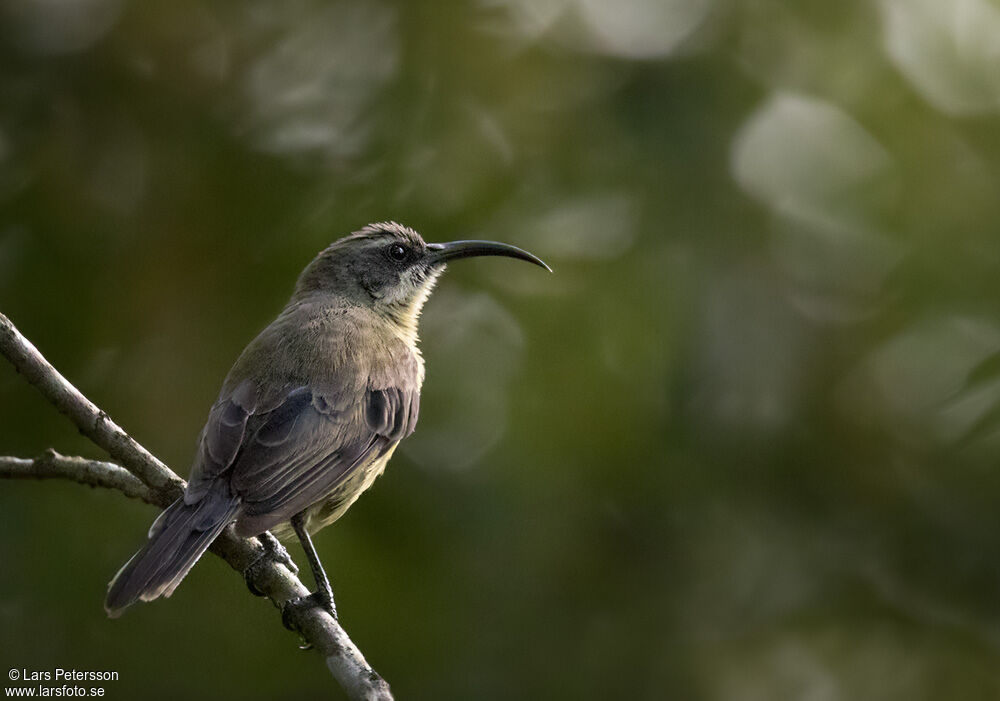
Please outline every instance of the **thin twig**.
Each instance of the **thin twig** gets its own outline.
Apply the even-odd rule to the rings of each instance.
[[[81,432],[109,454],[148,488],[147,501],[164,508],[181,495],[185,482],[126,433],[101,410],[68,382],[14,326],[6,316],[0,313],[0,351],[29,382],[37,387],[51,404],[72,420]],[[351,698],[368,701],[393,701],[389,686],[370,666],[335,618],[321,607],[290,607],[286,618],[310,645],[324,655],[329,670]],[[217,538],[210,549],[248,579],[255,589],[269,598],[280,611],[288,601],[307,595],[309,591],[296,576],[283,565],[265,557],[265,550],[257,539],[237,538],[229,527]],[[144,498],[122,487],[131,482],[113,483],[119,473],[104,468],[116,465],[60,456],[53,451],[33,461],[11,458],[0,458],[0,477],[64,477],[81,483],[112,488],[134,497]],[[68,469],[74,463],[80,470]],[[27,475],[33,469],[38,474]]]
[[[174,499],[181,494],[184,482],[146,449],[130,437],[101,410],[65,379],[17,329],[5,315],[0,314],[0,351],[25,378],[28,382],[36,387],[54,407],[69,418],[83,434],[155,491],[171,491]]]
[[[94,487],[101,487],[121,491],[125,496],[138,499],[152,505],[159,505],[160,501],[144,483],[127,470],[113,463],[74,457],[63,456],[50,448],[37,458],[29,459],[10,457],[0,457],[0,478],[19,479],[40,479],[63,478]]]

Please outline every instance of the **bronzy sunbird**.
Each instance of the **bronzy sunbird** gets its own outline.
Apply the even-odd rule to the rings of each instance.
[[[413,230],[393,222],[372,224],[328,246],[305,268],[285,309],[244,350],[231,369],[201,433],[188,484],[183,496],[162,512],[149,529],[148,541],[120,570],[109,585],[105,608],[114,617],[137,600],[148,601],[171,594],[216,537],[231,523],[240,537],[261,536],[272,555],[285,560],[287,554],[268,531],[283,539],[297,534],[309,561],[317,587],[309,599],[335,613],[332,590],[309,536],[338,519],[383,471],[398,443],[415,430],[425,366],[417,345],[418,315],[448,261],[475,256],[507,256],[549,268],[541,259],[516,247],[490,241],[459,241],[429,245]]]

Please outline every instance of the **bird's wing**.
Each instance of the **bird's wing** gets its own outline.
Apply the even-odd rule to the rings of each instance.
[[[192,504],[200,501],[209,490],[215,479],[230,468],[244,441],[248,421],[257,408],[251,382],[243,382],[231,393],[218,401],[212,408],[198,441],[198,448],[185,493],[185,503]]]
[[[321,393],[309,387],[301,387],[290,392],[279,406],[248,421],[241,447],[232,464],[231,485],[243,504],[241,520],[248,529],[259,532],[289,519],[297,513],[326,496],[357,469],[380,457],[399,440],[412,432],[417,418],[419,393],[398,388],[365,389],[361,401],[347,402],[335,393]]]

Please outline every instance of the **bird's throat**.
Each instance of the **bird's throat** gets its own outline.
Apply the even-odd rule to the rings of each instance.
[[[443,267],[434,271],[424,279],[420,280],[411,294],[384,306],[385,313],[401,337],[412,347],[416,347],[418,336],[418,323],[423,308],[434,287]]]

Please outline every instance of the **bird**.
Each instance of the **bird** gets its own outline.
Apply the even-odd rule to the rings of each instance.
[[[304,603],[321,606],[336,616],[332,588],[312,541],[313,534],[336,521],[381,474],[400,441],[415,432],[425,365],[418,345],[418,320],[425,303],[448,262],[477,256],[506,256],[552,270],[538,257],[512,245],[490,241],[466,240],[427,244],[415,230],[391,221],[370,224],[324,248],[304,269],[285,308],[245,348],[228,373],[199,437],[185,493],[155,519],[142,548],[119,570],[109,584],[104,609],[114,618],[135,602],[170,596],[209,546],[232,523],[236,536],[261,538],[267,553],[292,568],[294,564],[279,541],[300,540],[317,586]]]

